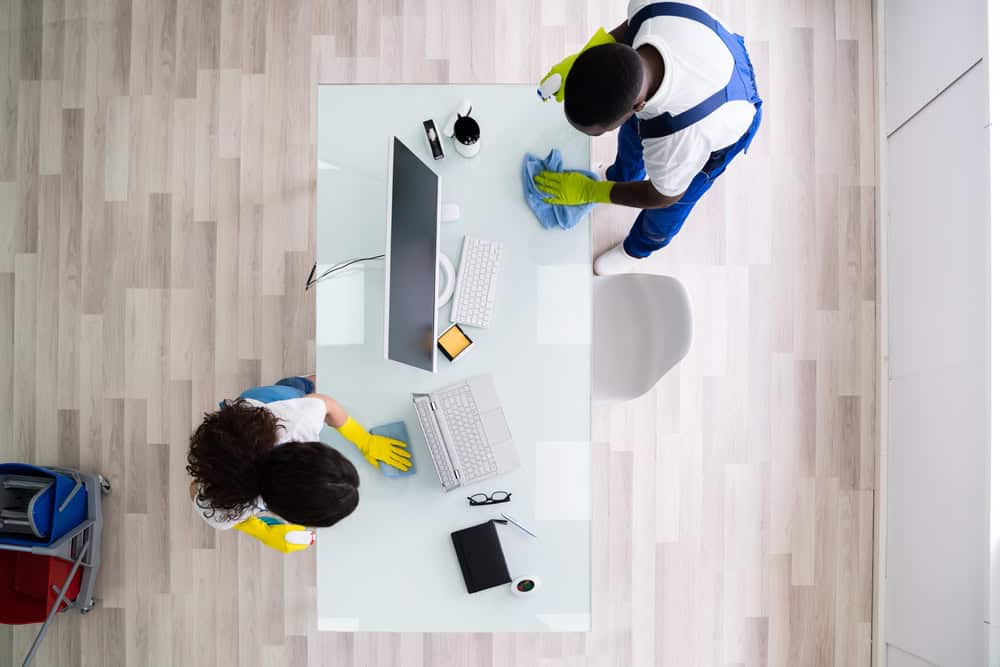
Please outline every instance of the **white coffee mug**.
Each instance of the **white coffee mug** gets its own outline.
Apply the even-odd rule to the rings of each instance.
[[[467,115],[458,117],[455,123],[453,141],[456,152],[463,157],[470,158],[478,154],[480,147],[480,128],[477,122],[471,116]]]
[[[471,158],[478,154],[480,147],[480,128],[478,122],[471,117],[472,106],[470,100],[463,100],[456,112],[451,115],[445,125],[445,135],[452,138],[455,151],[460,155],[467,158]]]
[[[538,589],[540,582],[539,578],[534,576],[522,576],[514,579],[510,585],[510,590],[513,595],[518,596],[526,596],[531,594]]]
[[[454,140],[454,150],[460,155],[466,158],[472,158],[478,154],[480,146],[480,142],[478,139],[467,144],[462,142],[456,137]]]

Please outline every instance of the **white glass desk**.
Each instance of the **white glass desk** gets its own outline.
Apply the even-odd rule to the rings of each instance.
[[[384,266],[380,261],[317,285],[317,390],[334,396],[366,428],[405,419],[418,474],[397,480],[383,477],[334,431],[327,429],[323,439],[343,451],[358,467],[361,478],[361,504],[351,516],[317,536],[318,614],[320,630],[423,632],[586,631],[590,629],[590,348],[591,259],[589,218],[570,231],[543,230],[523,201],[521,161],[526,151],[543,156],[553,147],[561,148],[567,167],[587,168],[590,141],[566,124],[560,104],[539,102],[533,85],[337,85],[318,88],[317,261],[321,266],[384,252],[388,136],[395,134],[442,176],[442,202],[461,206],[461,219],[441,226],[441,248],[457,266],[462,239],[465,234],[504,242],[492,328],[466,328],[476,346],[453,363],[439,355],[436,375],[383,359]],[[477,373],[492,373],[520,454],[519,470],[445,494],[437,479],[411,403],[411,393],[436,389]],[[530,597],[514,597],[506,586],[468,595],[449,534],[508,512],[539,536],[535,540],[512,526],[497,525],[512,577],[534,575],[542,584]],[[421,121],[433,117],[442,131],[448,116],[463,98],[470,99],[484,139],[479,156],[465,160],[445,141],[446,159],[433,162],[422,134]],[[512,492],[512,502],[486,507],[469,507],[467,495],[497,490]],[[439,311],[439,330],[449,325],[450,305]]]

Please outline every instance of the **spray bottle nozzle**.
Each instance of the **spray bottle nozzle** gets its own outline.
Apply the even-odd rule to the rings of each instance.
[[[556,94],[560,90],[562,83],[562,76],[556,72],[542,81],[537,90],[537,94],[541,100],[546,101]]]

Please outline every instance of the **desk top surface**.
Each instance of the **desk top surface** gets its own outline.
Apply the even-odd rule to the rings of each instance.
[[[464,234],[504,243],[492,326],[488,329],[465,327],[475,346],[453,363],[439,354],[436,375],[383,359],[384,265],[379,261],[317,284],[317,389],[334,397],[367,428],[405,419],[417,474],[391,480],[380,475],[337,433],[327,428],[322,437],[354,461],[361,477],[361,505],[348,519],[319,533],[317,551],[319,629],[359,631],[585,631],[590,629],[590,349],[591,257],[589,217],[571,230],[543,230],[524,202],[520,168],[526,151],[541,156],[558,146],[568,168],[588,168],[590,140],[567,125],[560,104],[539,102],[532,85],[339,85],[318,87],[317,261],[321,267],[385,251],[388,138],[395,134],[441,176],[442,202],[460,205],[460,220],[441,224],[440,248],[457,266]],[[492,374],[519,452],[521,466],[513,472],[447,493],[440,487],[412,406],[410,393],[438,389],[478,373]],[[539,536],[532,538],[512,526],[497,526],[512,578],[530,574],[541,582],[531,597],[516,597],[504,586],[470,595],[466,592],[449,533],[499,516],[507,512]],[[462,99],[469,99],[482,132],[481,153],[471,160],[459,156],[445,138],[445,160],[433,161],[422,133],[422,120],[434,118],[440,130]],[[467,495],[498,490],[512,492],[512,502],[485,507],[469,507]],[[439,331],[449,326],[450,303],[439,311]]]

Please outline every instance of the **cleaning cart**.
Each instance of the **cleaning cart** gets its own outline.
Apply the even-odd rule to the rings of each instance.
[[[29,666],[55,615],[70,608],[85,614],[94,607],[94,587],[100,560],[100,548],[103,523],[101,509],[102,495],[111,492],[110,484],[101,476],[58,467],[44,467],[15,463],[0,464],[0,624],[43,623],[23,663]]]

